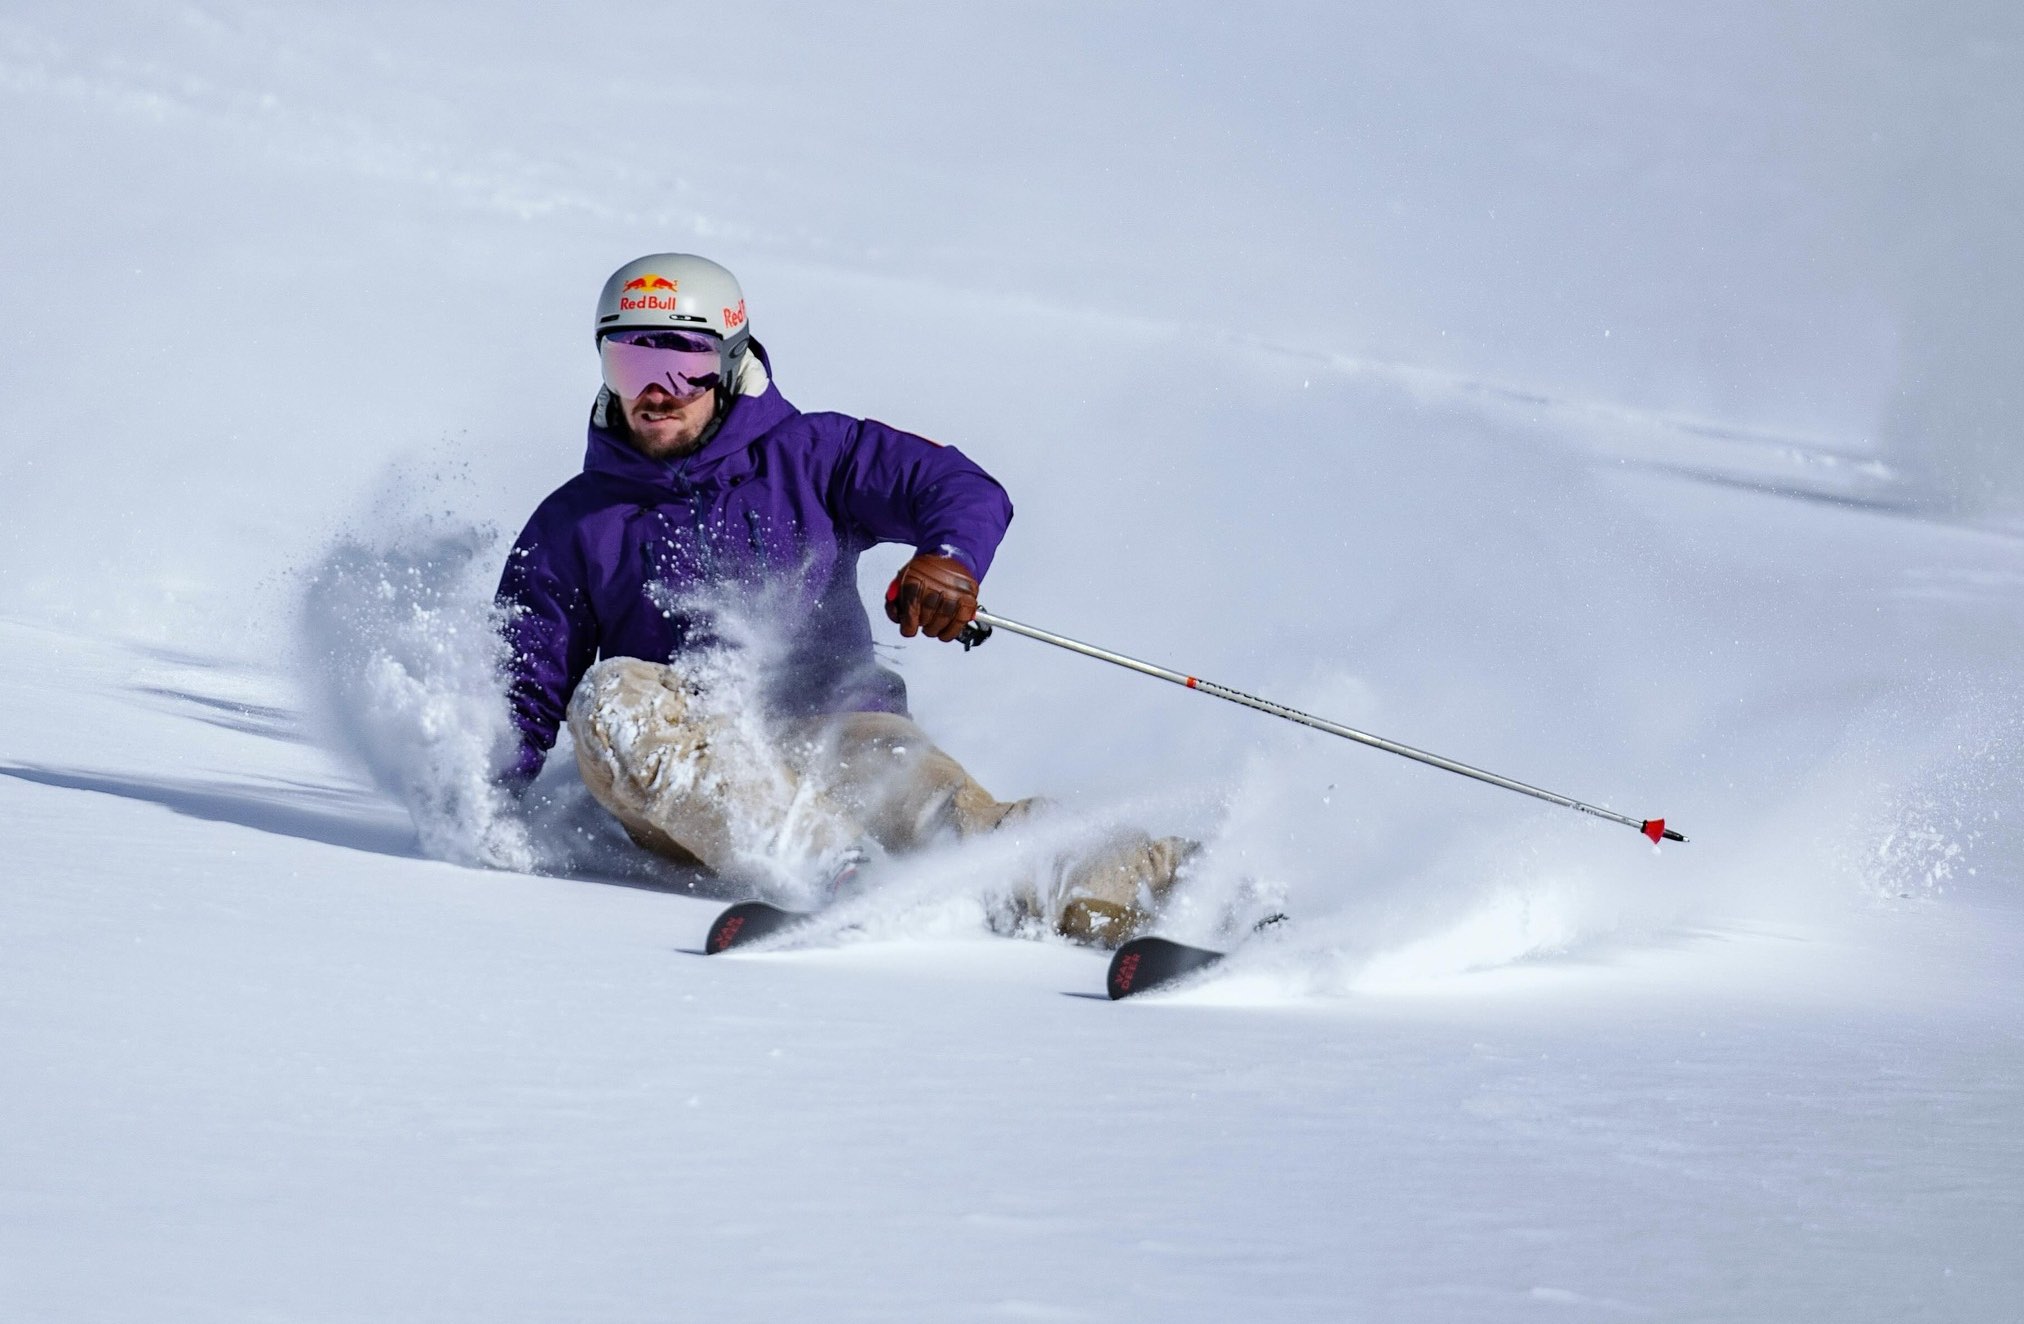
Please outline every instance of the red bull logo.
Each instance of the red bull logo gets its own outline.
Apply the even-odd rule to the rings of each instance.
[[[745,303],[742,299],[735,309],[725,307],[722,311],[724,325],[727,330],[734,330],[743,325],[747,318]]]
[[[626,282],[621,288],[620,309],[628,312],[649,311],[676,312],[679,282],[653,273],[647,273]],[[639,297],[626,297],[637,290]]]

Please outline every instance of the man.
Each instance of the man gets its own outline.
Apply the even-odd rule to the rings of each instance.
[[[566,719],[586,786],[641,846],[752,890],[807,894],[851,872],[871,841],[892,853],[989,832],[1033,813],[1036,801],[999,802],[911,723],[903,681],[875,663],[870,623],[855,584],[859,554],[875,544],[897,541],[917,549],[888,589],[886,613],[904,636],[953,641],[976,613],[978,588],[1013,515],[1003,487],[959,451],[866,419],[796,410],[774,385],[768,354],[751,337],[743,292],[729,270],[693,254],[653,254],[623,265],[603,286],[594,327],[605,384],[592,409],[584,470],[543,501],[511,550],[498,592],[507,634],[510,697],[522,744],[505,781],[522,788],[535,776]],[[1060,868],[1054,887],[1029,881],[1014,893],[1017,910],[1079,940],[1113,944],[1143,927],[1193,843],[1126,833]]]

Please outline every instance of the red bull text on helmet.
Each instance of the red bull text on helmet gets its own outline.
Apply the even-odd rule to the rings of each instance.
[[[673,281],[664,275],[655,275],[650,271],[644,275],[638,275],[619,286],[619,308],[625,312],[674,312],[674,301],[682,288],[682,281]],[[640,298],[629,300],[624,296],[628,289],[640,289]],[[666,298],[662,298],[658,292],[666,292]]]
[[[621,287],[620,309],[627,311],[675,311],[680,282],[652,273],[648,273],[628,281]],[[624,292],[643,291],[643,297],[635,299],[623,298]],[[657,292],[665,292],[667,297],[656,297]]]

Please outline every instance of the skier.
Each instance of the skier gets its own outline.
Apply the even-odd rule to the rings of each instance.
[[[1029,820],[1042,801],[1000,802],[910,721],[903,680],[874,661],[872,630],[855,582],[861,552],[891,541],[917,549],[887,589],[886,614],[904,636],[954,641],[976,614],[978,588],[1013,514],[1003,487],[961,452],[875,421],[797,410],[776,387],[767,351],[752,338],[743,291],[730,271],[703,257],[663,252],[625,263],[603,285],[594,325],[604,384],[592,408],[584,470],[542,501],[512,549],[499,585],[518,753],[501,780],[517,792],[534,779],[566,719],[585,785],[640,846],[754,892],[810,891],[849,876],[872,842],[895,854]],[[1008,919],[1039,921],[1078,941],[1112,946],[1142,929],[1195,845],[1127,831],[1014,887]]]

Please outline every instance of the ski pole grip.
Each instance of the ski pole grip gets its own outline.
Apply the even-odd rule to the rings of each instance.
[[[990,626],[973,619],[964,626],[958,638],[965,652],[984,643],[991,637],[993,632]]]

